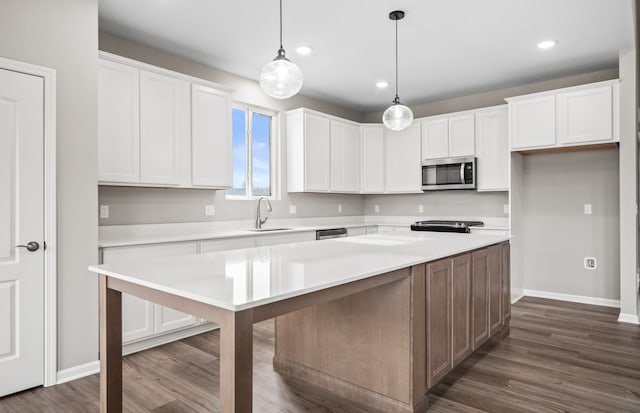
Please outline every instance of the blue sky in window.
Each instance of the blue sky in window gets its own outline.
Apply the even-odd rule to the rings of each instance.
[[[233,189],[227,192],[234,195],[246,195],[246,111],[241,109],[234,108],[232,111],[232,149]]]
[[[271,117],[255,113],[252,113],[252,163],[253,171],[252,175],[253,195],[271,195],[270,180],[270,147]]]

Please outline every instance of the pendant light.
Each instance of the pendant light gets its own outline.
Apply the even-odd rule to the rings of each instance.
[[[389,129],[396,131],[402,130],[408,127],[413,121],[413,114],[410,108],[402,104],[398,96],[398,20],[403,19],[405,15],[404,11],[397,10],[391,12],[388,17],[396,23],[396,39],[395,60],[396,80],[395,84],[396,88],[396,92],[395,97],[391,106],[384,111],[383,115],[383,124]]]
[[[280,47],[274,60],[266,64],[262,69],[260,79],[260,85],[264,92],[268,95],[278,99],[286,99],[291,97],[298,93],[302,87],[303,79],[302,73],[298,66],[286,58],[284,49],[282,45],[282,0],[280,0]]]

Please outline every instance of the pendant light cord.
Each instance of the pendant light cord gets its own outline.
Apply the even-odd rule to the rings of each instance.
[[[395,42],[396,40],[395,49],[395,61],[396,65],[395,69],[396,79],[395,78],[396,94],[395,99],[398,100],[398,48],[398,21],[396,18],[395,23],[395,32],[396,30],[395,37]]]
[[[282,25],[283,27],[282,20],[282,0],[280,0],[280,49],[283,49],[282,34]]]

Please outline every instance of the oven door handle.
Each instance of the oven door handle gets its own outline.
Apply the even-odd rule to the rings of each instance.
[[[460,182],[461,184],[465,184],[465,178],[464,173],[465,165],[466,165],[463,161],[460,165]]]

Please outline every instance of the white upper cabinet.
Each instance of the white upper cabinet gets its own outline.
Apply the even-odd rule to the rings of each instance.
[[[589,144],[595,142],[614,141],[613,120],[613,89],[610,85],[591,89],[562,93],[557,96],[558,128],[558,141],[561,145],[582,144]]]
[[[449,140],[448,144],[449,148],[449,157],[461,157],[472,156],[475,154],[474,115],[473,113],[466,113],[468,114],[455,115],[449,117]]]
[[[477,191],[508,191],[508,185],[509,152],[508,143],[508,113],[507,104],[502,106],[480,110],[476,112],[475,127],[477,165]]]
[[[422,159],[428,159],[447,158],[449,155],[449,121],[447,117],[438,117],[436,118],[430,118],[422,122]]]
[[[179,185],[181,180],[181,141],[188,138],[189,132],[189,82],[156,73],[142,70],[140,76],[140,182],[151,184]]]
[[[330,143],[330,188],[332,192],[360,192],[360,161],[361,157],[360,136],[358,125],[353,123],[334,120],[331,120]]]
[[[230,93],[226,90],[213,88],[215,84],[106,53],[101,52],[99,62],[98,134],[99,183],[138,186],[161,186],[226,188],[231,186],[231,108]]]
[[[140,147],[139,110],[139,70],[129,66],[101,59],[98,68],[98,95],[99,99],[98,112],[98,176],[100,181],[132,183],[140,182],[140,162],[139,151]]]
[[[197,187],[228,188],[232,186],[232,152],[231,129],[231,102],[228,93],[198,84],[193,84],[191,108],[192,120],[191,159],[191,185]]]
[[[385,175],[384,125],[361,125],[361,142],[362,152],[361,161],[362,165],[361,184],[361,189],[362,193],[383,193],[385,189],[384,179]]]
[[[436,159],[441,158],[475,156],[475,136],[474,125],[475,121],[473,112],[463,112],[460,113],[427,118],[421,122],[422,132],[422,159]]]
[[[421,162],[420,158],[421,148],[421,128],[419,123],[415,122],[411,125],[402,131],[392,131],[385,128],[385,162],[384,166],[385,174],[385,192],[390,193],[401,193],[422,192],[421,187]]]
[[[553,146],[556,142],[556,127],[555,96],[544,96],[510,103],[511,123],[511,149],[517,149],[543,147]]]
[[[506,99],[509,103],[510,131],[510,143],[512,151],[529,150],[619,142],[619,110],[618,106],[619,80],[606,81]]]

